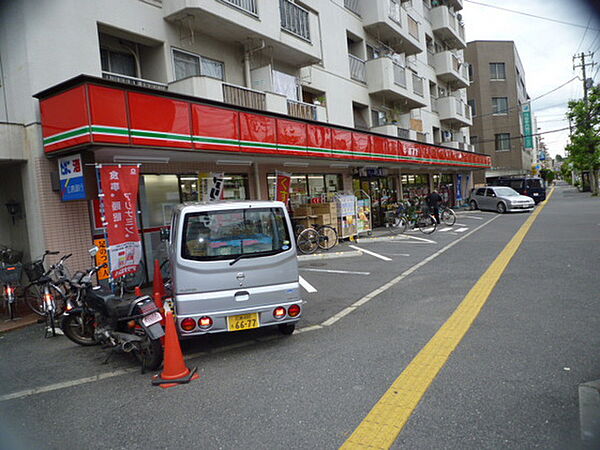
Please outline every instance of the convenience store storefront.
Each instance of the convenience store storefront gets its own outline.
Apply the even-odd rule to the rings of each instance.
[[[203,180],[218,172],[224,179],[224,199],[272,199],[276,172],[286,172],[292,175],[292,201],[299,204],[319,199],[323,200],[340,193],[352,193],[367,186],[369,195],[379,202],[401,195],[402,175],[414,171],[466,175],[490,166],[489,156],[407,141],[262,111],[251,110],[158,90],[133,86],[87,76],[78,76],[36,95],[40,102],[44,150],[56,172],[56,158],[79,153],[85,163],[141,163],[140,200],[140,227],[143,231],[147,261],[160,256],[159,229],[168,225],[169,212],[178,202],[200,200]],[[101,231],[96,225],[91,201],[96,195],[92,188],[87,194],[87,201],[72,202],[68,207],[82,217],[90,217],[90,235],[76,238],[89,241]],[[55,192],[50,200],[57,209],[65,206]],[[91,187],[95,182],[95,171],[89,169],[86,174]],[[60,239],[56,238],[50,247],[60,248]],[[55,220],[43,226],[57,226]]]

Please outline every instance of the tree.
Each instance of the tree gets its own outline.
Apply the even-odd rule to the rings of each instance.
[[[565,147],[569,154],[568,160],[577,171],[590,170],[590,180],[592,187],[592,195],[599,195],[598,180],[600,165],[600,87],[597,86],[590,89],[587,102],[584,100],[570,101],[568,105],[569,109],[567,115],[574,127],[570,139],[570,143]]]
[[[554,171],[550,169],[542,168],[540,171],[540,177],[545,181],[547,185],[551,184],[554,179],[555,179],[555,175]]]

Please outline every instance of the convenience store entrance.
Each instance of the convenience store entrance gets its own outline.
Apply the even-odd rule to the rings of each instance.
[[[396,178],[392,176],[379,176],[375,177],[355,177],[353,180],[353,190],[356,196],[363,190],[371,199],[373,227],[379,227],[384,225],[385,213],[390,206],[397,201],[397,193]]]

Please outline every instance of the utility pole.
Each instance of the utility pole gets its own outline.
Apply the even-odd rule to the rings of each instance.
[[[591,52],[586,53],[582,52],[578,55],[573,55],[573,70],[581,68],[583,77],[583,81],[584,103],[587,108],[588,104],[588,89],[593,86],[593,80],[591,79],[588,81],[586,73],[586,67],[594,68],[595,64],[592,59],[595,53]],[[592,194],[597,196],[598,190],[597,170],[592,166],[589,171],[590,181]],[[593,145],[588,148],[589,153],[593,155],[595,153],[595,149]],[[585,127],[588,127],[590,122],[589,111],[585,122]],[[575,64],[577,59],[581,60],[579,64]],[[586,62],[586,58],[592,60],[591,62]],[[582,174],[582,188],[583,186],[583,172]],[[579,123],[574,125],[579,126]]]
[[[588,85],[586,73],[586,67],[594,68],[595,64],[594,62],[586,62],[586,58],[592,59],[594,55],[593,51],[586,54],[582,52],[578,55],[573,55],[573,70],[580,68],[582,68],[584,97],[584,101],[587,105],[588,95],[588,90],[591,86]],[[575,64],[577,59],[581,60],[579,64]]]

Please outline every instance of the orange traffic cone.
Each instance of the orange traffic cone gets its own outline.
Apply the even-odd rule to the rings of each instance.
[[[139,297],[143,295],[140,287],[139,286],[135,286],[135,288],[134,292],[136,297]]]
[[[154,297],[154,301],[156,305],[159,309],[162,309],[163,307],[163,300],[160,293],[158,292],[154,292],[153,297]]]
[[[155,259],[154,264],[153,290],[153,292],[160,292],[161,299],[166,295],[162,274],[160,268],[160,264],[158,260],[159,259]]]
[[[188,383],[192,380],[198,379],[197,368],[189,369],[186,365],[182,353],[175,324],[175,320],[171,310],[167,305],[165,319],[166,325],[164,351],[164,365],[163,370],[160,375],[155,375],[152,381],[152,385],[158,385],[164,388],[168,388],[182,384]]]

